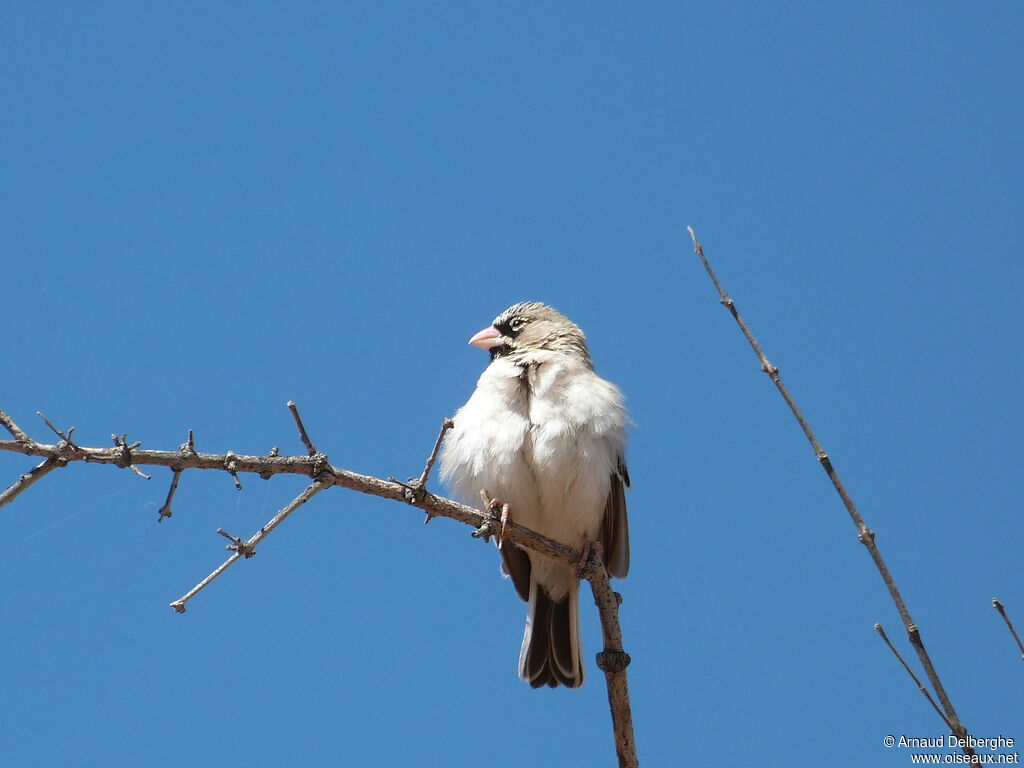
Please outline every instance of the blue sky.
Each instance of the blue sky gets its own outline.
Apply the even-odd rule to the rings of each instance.
[[[467,398],[487,358],[464,342],[512,302],[547,300],[585,328],[599,372],[624,389],[635,425],[630,438],[632,575],[619,585],[638,748],[643,764],[785,765],[799,755],[829,766],[908,765],[909,751],[882,747],[884,735],[934,736],[942,725],[873,632],[876,620],[910,654],[890,599],[824,474],[692,255],[685,225],[694,225],[720,275],[815,428],[872,528],[962,718],[974,735],[1022,738],[1020,659],[989,600],[998,595],[1021,626],[1021,313],[1021,5],[911,4],[811,3],[479,4],[167,3],[8,5],[0,29],[0,206],[5,336],[0,406],[40,441],[48,436],[37,409],[93,446],[122,431],[149,448],[177,448],[192,427],[200,451],[303,452],[284,402],[295,399],[317,444],[336,465],[379,476],[418,474],[440,423]],[[525,607],[498,574],[497,554],[450,520],[423,526],[416,510],[336,489],[315,498],[179,616],[167,606],[226,556],[217,526],[247,537],[304,486],[300,478],[244,479],[241,493],[221,474],[185,473],[171,521],[155,523],[171,473],[157,469],[151,482],[112,468],[75,465],[50,476],[0,511],[0,578],[5,594],[2,685],[5,766],[612,765],[613,755],[605,691],[591,658],[601,639],[593,607],[583,609],[589,681],[581,691],[533,691],[515,676]],[[21,456],[1,455],[0,487],[32,465]]]

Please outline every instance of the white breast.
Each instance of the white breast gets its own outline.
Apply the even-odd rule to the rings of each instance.
[[[538,493],[528,458],[530,424],[527,392],[521,381],[522,369],[501,359],[491,363],[482,374],[470,399],[454,416],[455,427],[446,438],[441,459],[441,477],[459,499],[475,506],[480,506],[479,490],[486,489],[490,495],[510,504],[518,521],[525,525],[535,519],[539,504]]]
[[[574,546],[597,537],[613,471],[624,448],[626,417],[619,391],[576,360],[556,353],[541,353],[527,370],[500,358],[491,363],[481,376],[470,400],[454,415],[455,429],[448,436],[441,462],[442,476],[459,498],[479,506],[479,489],[486,488],[491,495],[509,503],[515,521],[552,538]]]

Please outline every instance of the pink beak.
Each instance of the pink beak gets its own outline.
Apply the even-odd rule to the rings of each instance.
[[[480,348],[486,350],[490,349],[501,344],[501,333],[495,327],[491,326],[478,332],[469,340],[469,344]]]

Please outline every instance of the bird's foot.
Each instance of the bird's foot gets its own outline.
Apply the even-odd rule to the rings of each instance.
[[[601,542],[598,540],[593,540],[586,539],[581,543],[580,550],[580,556],[577,562],[577,574],[579,578],[589,580],[593,577],[601,570],[607,571],[604,561],[604,554]]]
[[[577,574],[580,579],[585,579],[590,572],[591,564],[591,559],[594,552],[594,545],[591,540],[585,539],[580,546],[581,554],[577,566]]]
[[[497,539],[497,547],[501,549],[505,534],[506,526],[510,518],[510,506],[496,498],[491,498],[486,489],[481,489],[480,494],[485,506],[486,520],[471,534],[477,538],[483,538],[488,542],[493,534]]]

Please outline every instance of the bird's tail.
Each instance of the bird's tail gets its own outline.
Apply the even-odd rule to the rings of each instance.
[[[578,613],[578,580],[573,580],[566,596],[560,600],[553,600],[546,589],[534,579],[530,581],[529,610],[520,654],[519,675],[533,687],[565,685],[570,688],[580,687],[584,683],[583,659]]]

